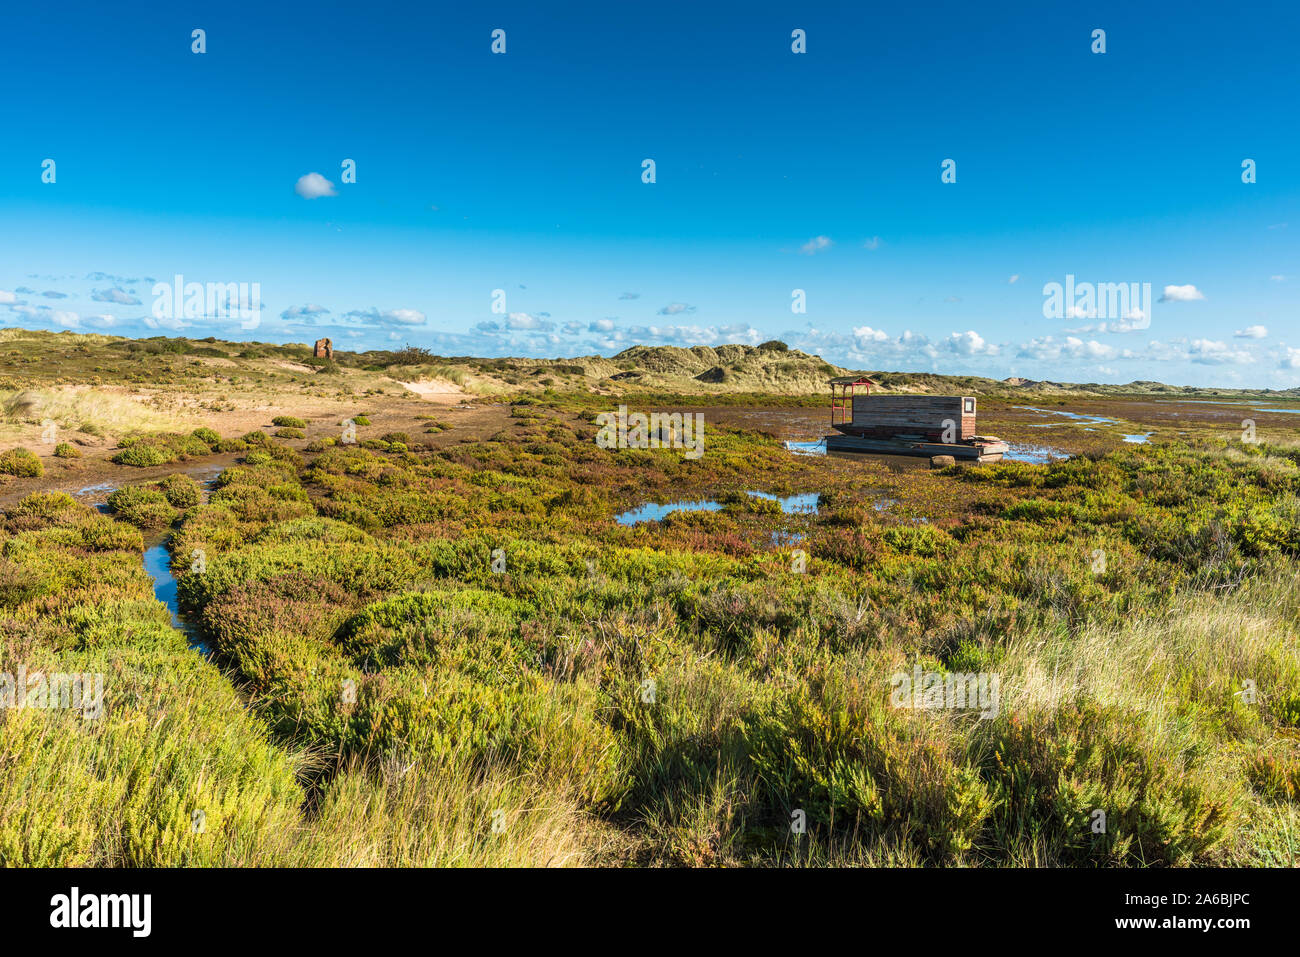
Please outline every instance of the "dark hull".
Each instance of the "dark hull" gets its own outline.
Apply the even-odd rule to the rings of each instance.
[[[951,456],[958,461],[969,461],[986,463],[999,461],[1008,450],[1006,443],[998,441],[974,443],[946,443],[929,440],[925,438],[879,437],[839,434],[833,434],[826,437],[827,452],[852,452],[887,455],[900,455],[920,457]]]

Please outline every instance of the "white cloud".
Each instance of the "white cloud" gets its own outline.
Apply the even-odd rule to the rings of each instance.
[[[864,241],[863,246],[865,248],[873,251],[878,249],[882,242],[879,236],[874,236]]]
[[[692,313],[696,310],[694,306],[678,302],[673,302],[659,310],[657,314],[664,315],[674,315],[686,313]]]
[[[818,252],[829,248],[833,245],[833,241],[828,237],[823,235],[819,235],[811,239],[800,248],[800,252],[805,255],[812,255]]]
[[[330,310],[325,307],[318,305],[309,303],[301,306],[293,306],[285,310],[281,314],[281,318],[287,320],[302,318],[314,318],[321,315],[329,313]]]
[[[1062,358],[1099,360],[1126,357],[1131,354],[1093,340],[1083,340],[1075,336],[1068,336],[1063,340],[1057,340],[1053,335],[1030,340],[1021,346],[1018,353],[1020,357],[1046,361],[1054,361]]]
[[[1066,329],[1065,332],[1085,334],[1089,333],[1112,334],[1124,334],[1147,330],[1150,326],[1150,320],[1144,311],[1136,307],[1130,310],[1122,319],[1110,322],[1102,322],[1098,324]]]
[[[612,331],[615,327],[615,323],[611,320],[607,318],[593,321],[589,325],[588,330],[594,332],[607,332]]]
[[[1234,333],[1235,338],[1261,339],[1267,337],[1268,331],[1266,327],[1262,325],[1251,325]]]
[[[1275,274],[1270,276],[1271,281],[1279,282],[1283,282],[1287,280],[1287,276],[1279,274]]]
[[[1094,340],[1083,341],[1072,337],[1067,337],[1066,348],[1072,356],[1084,357],[1090,359],[1110,359],[1117,356],[1118,352],[1114,347],[1100,343]]]
[[[423,324],[426,318],[424,313],[413,309],[401,308],[382,312],[381,317],[386,321],[394,322],[407,325],[414,325]]]
[[[527,313],[521,312],[513,312],[508,314],[506,322],[507,327],[511,329],[528,330],[540,329],[544,326],[544,321]]]
[[[1290,369],[1300,369],[1300,348],[1287,347],[1285,355],[1283,355],[1279,363],[1280,367]]]
[[[306,199],[312,199],[337,195],[333,183],[317,172],[311,172],[299,178],[295,186],[295,192],[300,196]]]
[[[54,310],[45,305],[31,306],[24,304],[15,304],[10,307],[12,311],[35,321],[47,323],[68,329],[80,328],[80,316],[75,312],[59,310]]]
[[[142,319],[146,326],[153,329],[161,328],[173,331],[178,331],[191,325],[182,319],[173,317],[159,318],[151,316],[147,316]]]
[[[853,333],[854,337],[862,342],[881,342],[886,341],[889,337],[886,333],[868,326],[863,326],[854,328]]]
[[[426,320],[425,314],[417,310],[402,308],[381,311],[373,307],[366,310],[353,310],[343,314],[342,319],[357,322],[363,325],[381,326],[396,325],[422,325]]]
[[[952,352],[966,356],[974,356],[979,355],[994,356],[999,354],[999,347],[995,344],[988,343],[977,333],[972,330],[964,333],[953,333],[945,341],[946,347]]]
[[[638,326],[614,329],[595,338],[592,344],[600,349],[615,351],[633,345],[669,345],[683,347],[703,345],[713,346],[731,343],[755,345],[773,337],[743,322],[721,326]]]
[[[16,303],[18,301],[14,292],[10,291],[0,290],[0,305],[7,305]]]
[[[1205,339],[1194,339],[1189,343],[1187,353],[1191,361],[1202,364],[1241,364],[1254,362],[1253,356],[1244,350],[1229,348],[1225,342]]]
[[[1184,285],[1166,285],[1160,298],[1159,302],[1185,302],[1205,299],[1203,293],[1192,284]]]
[[[1015,284],[1019,280],[1020,276],[1019,274],[1013,274],[1007,279],[1008,284]]]
[[[124,305],[140,305],[141,301],[134,296],[129,294],[119,287],[115,286],[105,290],[92,290],[91,300]]]

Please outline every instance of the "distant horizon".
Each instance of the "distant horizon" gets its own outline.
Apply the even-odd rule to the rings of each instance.
[[[1300,392],[1300,385],[1290,387],[1234,386],[1211,383],[1181,383],[1155,379],[1135,379],[1117,382],[1067,379],[1050,377],[1004,376],[988,375],[977,372],[949,373],[918,369],[842,365],[818,353],[805,352],[790,345],[790,350],[824,361],[850,373],[890,375],[938,376],[948,378],[973,377],[998,382],[1020,379],[1028,383],[1045,383],[1066,386],[1098,386],[1120,387],[1132,385],[1158,385],[1182,389],[1258,392]],[[743,346],[755,350],[759,346],[746,343],[720,343],[709,346],[674,346],[661,344],[633,343],[614,353],[585,353],[566,355],[478,355],[467,353],[441,353],[430,350],[432,358],[438,360],[511,360],[561,363],[584,359],[615,360],[624,353],[639,348],[717,349],[727,346]],[[162,340],[211,341],[234,345],[313,348],[314,341],[285,340],[280,342],[255,339],[235,339],[212,335],[197,337],[178,334],[157,333],[133,336],[104,331],[35,329],[15,326],[3,326],[0,331],[97,336],[136,341]],[[395,352],[416,345],[412,343],[357,349],[344,348],[330,340],[335,351],[359,355],[383,352]]]
[[[753,345],[772,338],[846,368],[902,367],[935,374],[1104,382],[1213,380],[1219,388],[1300,387],[1300,234],[1300,131],[1291,122],[1300,66],[1291,48],[1300,10],[1267,0],[1244,15],[1104,2],[1085,13],[1017,0],[992,8],[964,0],[882,11],[832,3],[813,9],[766,3],[660,4],[654,13],[577,3],[560,14],[511,1],[484,12],[400,4],[373,14],[330,0],[303,12],[239,0],[197,14],[159,4],[137,17],[74,0],[59,19],[27,6],[7,13],[13,44],[0,68],[9,96],[1,107],[9,144],[0,159],[0,324],[127,335],[256,336],[273,343],[330,337],[344,349],[379,349],[407,342],[439,352],[492,358],[615,353],[631,345]],[[257,288],[256,319],[171,309],[153,287],[178,281]]]

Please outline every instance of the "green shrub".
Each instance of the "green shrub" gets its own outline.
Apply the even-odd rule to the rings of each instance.
[[[276,426],[298,429],[304,429],[307,424],[305,420],[297,417],[280,415],[282,416],[277,416],[272,419],[272,424]]]
[[[305,433],[301,428],[285,427],[281,427],[276,430],[274,434],[276,438],[291,439],[301,439],[305,438]]]
[[[74,445],[67,442],[60,442],[55,447],[53,453],[55,457],[62,458],[77,458],[81,457],[81,451]]]
[[[115,454],[111,460],[117,464],[138,467],[151,467],[168,463],[176,460],[175,454],[168,449],[142,441],[134,443]]]
[[[174,474],[163,479],[159,484],[160,489],[169,503],[179,509],[189,508],[198,504],[201,497],[201,490],[199,485],[192,477],[182,474]]]
[[[169,526],[177,520],[179,514],[161,490],[144,486],[128,486],[117,490],[110,494],[107,501],[110,508],[128,522],[140,528],[159,528]]]
[[[1188,729],[1162,728],[1154,734],[1140,715],[1088,703],[1030,716],[1012,715],[996,719],[991,730],[992,742],[983,762],[997,802],[996,828],[1008,839],[1023,830],[1028,822],[1062,860],[1075,863],[1105,863],[1115,865],[1187,864],[1205,860],[1231,842],[1242,815],[1240,783],[1215,778],[1193,762],[1197,752],[1171,737]],[[1106,833],[1094,834],[1090,826],[1093,809],[1106,811]]]
[[[44,473],[44,468],[38,456],[29,450],[19,447],[0,453],[0,473],[22,477],[41,477]]]

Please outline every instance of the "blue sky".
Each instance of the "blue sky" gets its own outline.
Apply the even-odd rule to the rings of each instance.
[[[1037,3],[852,4],[489,4],[467,11],[421,3],[208,4],[119,6],[82,3],[7,8],[0,74],[0,323],[31,328],[307,342],[328,334],[344,349],[419,344],[445,354],[565,356],[615,352],[632,344],[712,345],[779,338],[850,367],[1112,382],[1149,378],[1184,384],[1300,386],[1300,58],[1294,53],[1300,10],[1295,4]],[[156,315],[153,282],[180,274],[190,283],[259,283],[261,311],[255,329],[229,318]],[[1045,316],[1045,283],[1151,283],[1149,307]],[[329,181],[331,194],[305,198],[295,187],[312,172]],[[205,29],[207,53],[191,53],[193,29]],[[490,52],[495,28],[506,30],[506,54]],[[792,30],[806,30],[806,54],[792,53]],[[956,160],[956,183],[940,182],[943,160]],[[1242,183],[1242,160],[1255,160],[1256,183]],[[1105,29],[1106,53],[1092,53],[1094,29]],[[356,161],[356,183],[343,183],[343,160]],[[792,312],[793,290],[804,290],[807,312]],[[655,183],[641,181],[645,158],[655,160]],[[42,182],[43,160],[55,160],[55,182]]]

